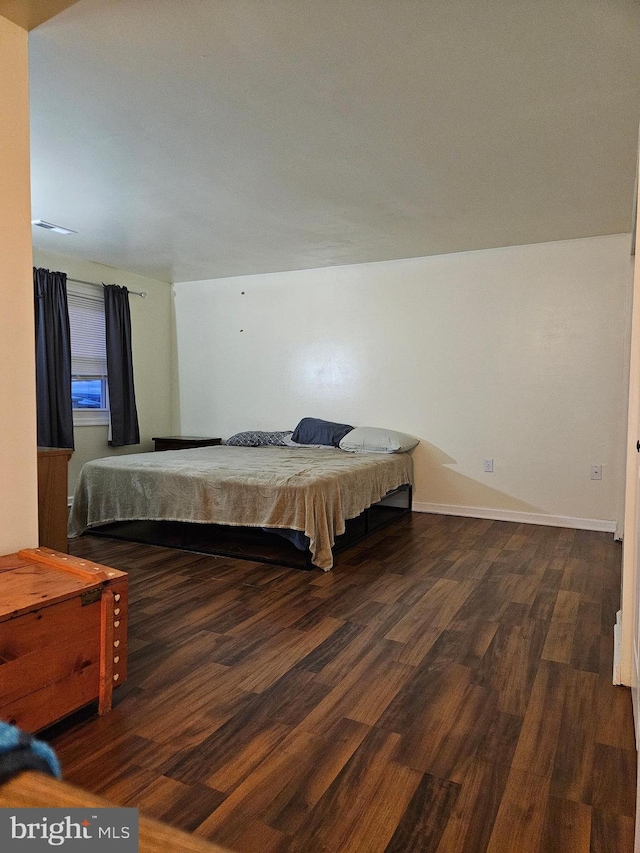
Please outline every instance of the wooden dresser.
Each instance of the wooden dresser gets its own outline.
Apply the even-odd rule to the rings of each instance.
[[[45,548],[35,548],[0,557],[0,718],[30,732],[39,731],[98,698],[100,714],[111,709],[113,689],[124,681],[127,671],[127,622],[128,578],[125,572]]]
[[[67,534],[68,510],[67,501],[68,479],[68,463],[73,451],[67,448],[52,448],[38,447],[37,455],[38,461],[38,497],[39,545],[66,553],[68,549]]]

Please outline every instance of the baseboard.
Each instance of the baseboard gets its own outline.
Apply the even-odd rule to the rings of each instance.
[[[621,612],[619,609],[616,615],[616,621],[614,627],[614,639],[613,662],[613,674],[612,676],[614,685],[622,685],[621,674],[621,653],[622,635]]]
[[[504,521],[557,527],[561,527],[615,533],[616,529],[616,522],[612,520],[593,519],[503,510],[490,508],[460,506],[420,502],[414,500],[412,504],[413,511],[420,512]]]

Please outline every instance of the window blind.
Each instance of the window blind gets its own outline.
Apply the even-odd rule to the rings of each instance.
[[[106,358],[104,304],[103,299],[95,294],[90,295],[69,287],[67,295],[71,336],[72,368],[72,376],[81,376],[106,377],[107,373]]]

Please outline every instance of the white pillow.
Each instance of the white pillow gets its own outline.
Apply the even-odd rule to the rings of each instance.
[[[346,434],[338,446],[343,450],[353,452],[373,452],[384,453],[405,452],[413,448],[419,443],[419,439],[407,434],[387,429],[368,427],[357,427]]]

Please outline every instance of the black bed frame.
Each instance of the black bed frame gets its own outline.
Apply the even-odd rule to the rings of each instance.
[[[186,522],[152,521],[124,521],[93,527],[82,535],[95,535],[152,545],[174,548],[202,554],[236,558],[303,569],[315,569],[309,550],[301,551],[279,534],[268,532],[256,527],[236,527],[223,525]],[[380,501],[366,509],[356,518],[347,520],[345,533],[337,537],[333,549],[334,554],[349,548],[384,527],[408,515],[412,509],[412,486],[407,484],[390,492]]]

